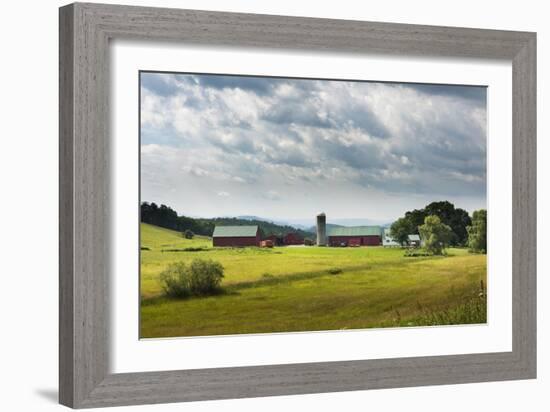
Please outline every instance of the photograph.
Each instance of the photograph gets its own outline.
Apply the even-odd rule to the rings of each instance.
[[[369,79],[319,79],[226,74],[139,71],[139,223],[140,288],[139,335],[141,339],[302,332],[340,331],[379,328],[434,327],[487,324],[487,86],[386,82]]]

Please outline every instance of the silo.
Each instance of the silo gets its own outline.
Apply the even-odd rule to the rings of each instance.
[[[317,217],[317,245],[320,246],[326,246],[326,217],[325,213],[320,213]]]

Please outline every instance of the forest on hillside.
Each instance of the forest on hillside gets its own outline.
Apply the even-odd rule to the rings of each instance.
[[[142,222],[182,232],[189,230],[198,235],[211,236],[216,225],[221,226],[232,226],[255,225],[259,226],[261,238],[272,235],[283,236],[289,233],[296,233],[305,238],[315,238],[313,233],[287,225],[282,225],[267,221],[255,219],[247,219],[232,217],[200,218],[196,218],[180,215],[170,207],[162,204],[160,206],[153,202],[142,202],[140,210],[140,218]]]

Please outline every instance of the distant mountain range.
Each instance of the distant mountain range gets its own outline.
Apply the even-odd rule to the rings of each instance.
[[[216,226],[233,226],[254,225],[258,225],[262,237],[273,235],[283,236],[289,233],[297,233],[303,238],[314,237],[314,232],[309,232],[288,224],[275,223],[268,219],[262,219],[254,216],[240,217],[226,217],[204,218],[198,218],[180,215],[170,207],[162,204],[160,206],[155,203],[142,202],[140,212],[141,221],[147,223],[166,228],[183,232],[189,230],[196,234],[208,236],[212,236]]]
[[[237,216],[237,219],[263,221],[270,222],[278,225],[289,226],[312,233],[316,233],[316,223],[314,219],[300,219],[278,220],[274,220],[257,216],[245,215],[243,216]],[[364,218],[352,218],[332,219],[328,218],[327,227],[350,226],[380,226],[387,227],[392,223],[383,221]]]
[[[306,230],[310,228],[312,224],[303,224],[296,221],[275,220],[267,218],[257,216],[249,215],[244,215],[242,216],[236,216],[237,219],[255,221],[261,221],[273,223],[277,225],[284,226],[290,226],[302,230]]]

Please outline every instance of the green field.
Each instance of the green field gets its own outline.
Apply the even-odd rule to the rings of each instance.
[[[346,248],[292,247],[278,247],[271,249],[249,248],[213,248],[211,238],[197,236],[189,241],[177,232],[141,223],[141,337],[169,337],[322,330],[463,323],[480,323],[479,311],[485,318],[485,308],[479,303],[480,283],[486,284],[486,255],[468,254],[466,249],[448,249],[447,257],[404,257],[403,249],[376,247]],[[158,276],[168,264],[178,261],[188,262],[197,257],[218,260],[225,268],[224,293],[216,296],[178,300],[164,297]],[[185,251],[186,248],[204,248],[199,251]]]

